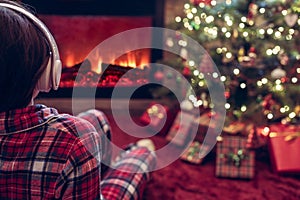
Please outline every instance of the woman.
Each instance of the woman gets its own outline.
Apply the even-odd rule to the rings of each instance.
[[[130,146],[126,152],[122,154],[112,168],[106,169],[102,163],[110,166],[110,150],[109,146],[110,128],[107,119],[101,111],[91,110],[76,116],[72,116],[68,114],[60,114],[55,108],[51,108],[44,105],[34,104],[33,100],[40,91],[48,91],[52,89],[57,89],[61,71],[61,65],[56,44],[52,36],[44,25],[22,5],[12,1],[0,0],[0,92],[1,96],[0,101],[0,199],[118,199],[139,199],[142,195],[143,190],[149,177],[149,171],[155,167],[155,156],[153,152],[153,144],[142,141]]]

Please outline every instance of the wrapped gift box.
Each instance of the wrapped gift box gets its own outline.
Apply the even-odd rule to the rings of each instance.
[[[148,125],[149,129],[149,131],[157,130],[158,130],[158,134],[159,133],[164,135],[167,133],[171,126],[173,122],[177,112],[177,108],[171,109],[168,106],[159,104],[152,102],[148,107],[143,113],[140,118],[140,122],[144,125]],[[158,127],[162,127],[159,131],[158,128]]]
[[[247,146],[247,138],[239,136],[224,136],[218,138],[216,156],[216,177],[232,178],[251,179],[255,176],[255,152],[251,150],[247,149],[246,144]]]
[[[194,120],[194,116],[192,113],[185,111],[179,111],[174,121],[166,138],[169,141],[174,144],[181,146],[185,145],[191,138],[190,135],[192,129],[192,123]]]
[[[280,174],[296,173],[300,174],[300,159],[299,155],[300,151],[300,126],[296,126],[290,125],[291,126],[279,125],[274,125],[270,127],[271,131],[269,135],[269,145],[268,143],[269,148],[270,158],[273,171]]]
[[[202,162],[204,158],[207,154],[209,150],[209,146],[202,144],[201,143],[197,141],[193,141],[189,146],[184,152],[181,156],[181,159],[184,161],[194,164],[198,164],[202,163]]]

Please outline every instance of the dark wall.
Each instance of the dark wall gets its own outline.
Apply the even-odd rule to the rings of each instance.
[[[162,4],[163,0],[101,0],[53,0],[49,1],[41,0],[23,0],[24,3],[28,3],[36,8],[37,12],[44,14],[55,14],[78,15],[122,15],[131,16],[142,15],[144,16],[149,15],[154,16],[159,12],[157,9],[158,4]]]

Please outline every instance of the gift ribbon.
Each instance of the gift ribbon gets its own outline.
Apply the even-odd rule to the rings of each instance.
[[[190,146],[190,149],[188,151],[187,160],[192,161],[194,156],[196,155],[194,154],[199,154],[200,152],[199,145],[201,145],[197,142],[195,142],[191,148]]]
[[[298,138],[299,136],[300,138],[300,132],[287,132],[281,133],[279,134],[275,132],[271,132],[270,135],[271,139],[273,137],[284,136],[284,140],[287,142],[291,141]]]
[[[161,119],[163,118],[163,113],[159,112],[159,108],[156,106],[151,106],[151,107],[147,109],[148,114],[151,116],[156,116]]]
[[[228,152],[230,153],[224,155],[227,160],[228,163],[232,164],[237,167],[240,167],[243,160],[247,158],[247,155],[246,155],[244,150],[242,149],[238,149],[236,153],[232,152]]]
[[[294,133],[293,133],[289,135],[285,136],[284,140],[287,141],[291,141],[299,137],[300,137],[300,133],[298,132]]]

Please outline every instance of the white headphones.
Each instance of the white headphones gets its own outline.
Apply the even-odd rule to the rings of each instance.
[[[0,3],[0,6],[16,11],[22,14],[31,20],[34,24],[44,35],[48,42],[49,43],[51,52],[50,51],[50,56],[47,67],[46,68],[38,82],[36,86],[37,91],[48,92],[51,88],[55,90],[57,90],[58,89],[61,76],[62,64],[60,59],[59,54],[58,48],[54,38],[44,23],[38,19],[38,18],[28,11],[21,7],[7,3]]]

